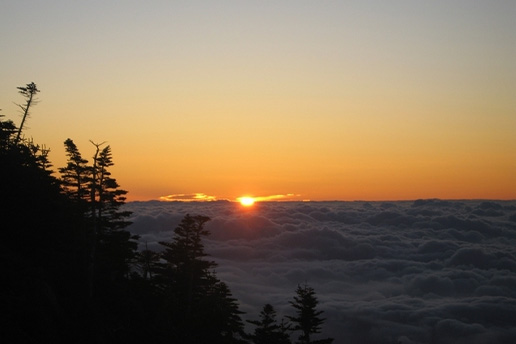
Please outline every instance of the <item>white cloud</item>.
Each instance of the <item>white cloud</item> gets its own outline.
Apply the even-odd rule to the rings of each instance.
[[[133,212],[133,225],[128,229],[141,235],[151,248],[160,249],[157,241],[171,241],[174,228],[186,213],[210,216],[212,220],[206,224],[212,235],[205,240],[206,251],[220,264],[216,270],[219,278],[225,281],[239,300],[246,319],[255,319],[264,303],[271,303],[283,314],[292,314],[289,304],[297,284],[307,282],[316,289],[326,321],[322,332],[336,338],[336,343],[350,342],[371,343],[428,343],[433,341],[441,343],[511,343],[516,341],[516,332],[513,321],[516,314],[516,202],[498,202],[420,200],[413,202],[262,202],[244,211],[240,205],[232,202],[133,202],[125,206]]]

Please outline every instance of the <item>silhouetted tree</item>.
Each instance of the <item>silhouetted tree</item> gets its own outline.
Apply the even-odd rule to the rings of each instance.
[[[254,333],[249,336],[253,344],[289,344],[291,343],[288,331],[290,327],[282,321],[279,325],[276,320],[276,312],[273,306],[269,304],[265,304],[260,314],[260,320],[248,320],[248,322],[256,326]]]
[[[2,118],[6,116],[0,114],[0,149],[5,152],[8,148],[10,146],[14,143],[14,134],[15,134],[17,130],[15,124],[10,120],[2,120]]]
[[[15,144],[19,144],[18,143],[20,139],[24,124],[26,120],[29,115],[29,111],[30,107],[36,103],[35,97],[36,93],[41,92],[37,88],[33,81],[32,83],[26,85],[26,87],[17,87],[19,93],[23,95],[26,99],[25,104],[17,104],[21,109],[23,113],[22,121],[18,129],[18,132],[15,140]]]
[[[148,249],[146,242],[145,244],[145,249],[141,251],[136,254],[135,264],[140,272],[144,280],[153,279],[153,273],[157,266],[160,258],[160,254]]]
[[[166,248],[161,256],[165,262],[159,271],[156,278],[165,295],[172,314],[171,322],[177,326],[174,331],[174,337],[184,343],[242,343],[243,325],[236,299],[232,298],[229,289],[225,283],[219,281],[212,270],[217,264],[212,261],[204,259],[207,255],[204,251],[202,238],[210,234],[204,227],[205,223],[211,219],[205,216],[190,216],[188,213],[174,231],[175,235],[172,242],[159,242]]]
[[[65,142],[65,148],[68,157],[67,166],[59,169],[63,189],[68,196],[75,200],[89,229],[88,234],[89,249],[87,250],[88,292],[90,299],[93,295],[95,280],[106,288],[105,284],[116,279],[123,279],[128,273],[130,269],[130,264],[135,257],[137,247],[136,238],[124,229],[131,223],[126,220],[131,213],[120,209],[125,202],[127,191],[120,189],[116,179],[112,178],[109,169],[114,165],[110,146],[100,147],[105,143],[97,144],[93,143],[96,149],[93,158],[93,164],[89,166],[72,140],[68,138]]]
[[[114,165],[110,146],[108,145],[102,149],[96,157],[96,162],[94,165],[97,170],[92,173],[97,176],[97,184],[91,186],[96,192],[95,198],[92,205],[95,207],[96,215],[95,219],[98,223],[97,230],[100,254],[102,254],[103,261],[99,264],[104,271],[108,271],[110,279],[117,278],[121,278],[129,272],[129,264],[135,256],[137,245],[136,241],[138,237],[132,236],[128,231],[124,230],[130,223],[127,219],[132,212],[121,210],[121,206],[125,203],[127,191],[120,189],[116,179],[112,178],[109,168]]]
[[[238,302],[232,295],[227,285],[219,280],[212,274],[208,277],[211,282],[206,289],[206,294],[199,298],[192,306],[192,313],[186,326],[189,330],[188,341],[195,343],[247,343],[244,339],[243,322],[240,316],[242,313],[238,308]]]
[[[206,294],[205,289],[209,283],[210,269],[216,266],[215,262],[202,259],[206,256],[201,237],[209,235],[208,231],[204,229],[204,224],[211,219],[205,216],[190,216],[188,213],[182,220],[180,224],[174,230],[175,235],[172,242],[160,242],[161,245],[165,246],[165,250],[162,254],[162,257],[167,263],[165,267],[168,271],[172,281],[175,285],[176,292],[180,294],[185,303],[186,308],[184,310],[186,317],[190,317],[192,310],[192,304],[195,298]]]
[[[324,311],[317,311],[316,309],[318,302],[317,298],[316,298],[314,289],[305,284],[304,286],[298,286],[294,300],[290,302],[296,311],[296,316],[286,316],[294,325],[293,330],[301,331],[301,335],[298,337],[299,341],[295,344],[307,344],[311,343],[324,344],[329,344],[333,342],[333,338],[330,338],[318,340],[312,340],[312,335],[320,333],[321,327],[325,320],[325,319],[319,317]]]
[[[71,199],[75,199],[79,203],[85,204],[90,194],[89,188],[90,178],[90,168],[87,164],[89,161],[83,158],[75,143],[69,138],[64,142],[67,159],[67,163],[66,167],[58,168],[61,178],[61,182],[65,193],[69,195]]]

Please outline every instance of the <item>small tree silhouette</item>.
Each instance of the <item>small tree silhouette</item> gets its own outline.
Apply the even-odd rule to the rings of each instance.
[[[290,338],[287,332],[290,328],[282,321],[278,326],[276,319],[276,312],[272,305],[266,304],[260,314],[260,320],[248,320],[247,322],[257,326],[254,331],[249,337],[254,344],[291,344]]]
[[[148,249],[147,242],[145,242],[145,249],[141,251],[136,254],[136,259],[135,264],[138,269],[141,273],[144,280],[153,280],[153,273],[156,268],[157,264],[159,261],[160,257],[159,253],[153,251]]]
[[[297,331],[298,330],[302,332],[298,339],[300,340],[295,344],[308,344],[312,343],[321,344],[328,344],[332,343],[334,339],[330,338],[318,340],[312,340],[310,335],[320,333],[321,327],[325,320],[326,319],[318,317],[324,312],[322,311],[317,311],[316,308],[318,301],[315,295],[314,289],[305,284],[304,286],[298,286],[294,300],[289,303],[296,309],[297,316],[287,316],[288,319],[293,322],[294,326],[293,330]]]

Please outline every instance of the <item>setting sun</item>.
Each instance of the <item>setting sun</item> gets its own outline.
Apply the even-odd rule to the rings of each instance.
[[[247,206],[245,207],[251,206],[255,203],[255,199],[252,197],[241,197],[237,200],[242,204],[240,205]]]

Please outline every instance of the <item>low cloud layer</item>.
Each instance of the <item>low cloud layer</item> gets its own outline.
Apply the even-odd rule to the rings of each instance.
[[[205,242],[206,250],[219,265],[216,270],[219,278],[228,283],[235,297],[239,299],[245,319],[256,319],[264,303],[272,303],[282,315],[292,314],[289,303],[298,284],[307,283],[315,288],[326,320],[323,329],[324,334],[336,338],[335,343],[516,343],[516,202],[419,200],[412,202],[264,202],[247,209],[233,202],[132,202],[125,207],[134,212],[130,231],[141,236],[140,242],[155,250],[162,250],[157,241],[171,241],[174,229],[185,214],[209,216],[212,220],[206,225],[211,234]]]

